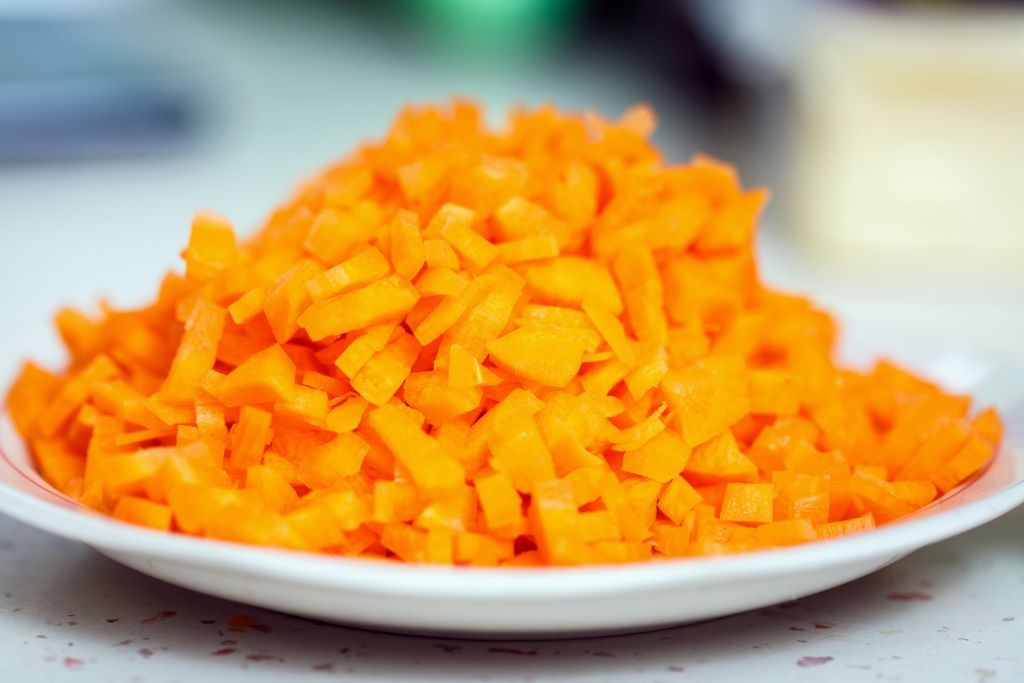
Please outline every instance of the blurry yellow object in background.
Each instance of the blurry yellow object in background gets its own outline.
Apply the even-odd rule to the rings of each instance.
[[[803,237],[824,255],[852,263],[890,258],[902,268],[1003,268],[1009,273],[1020,271],[1024,262],[1024,185],[1020,162],[1024,157],[1024,11],[962,9],[937,12],[904,12],[835,7],[821,11],[810,31],[797,78],[798,124],[796,173],[792,190],[794,220]]]

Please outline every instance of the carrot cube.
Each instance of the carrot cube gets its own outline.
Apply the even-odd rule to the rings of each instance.
[[[773,508],[774,488],[772,484],[762,483],[753,484],[747,483],[727,483],[725,489],[721,510],[720,519],[727,521],[755,523],[764,523],[773,521]]]
[[[272,345],[252,355],[211,388],[213,395],[227,406],[239,406],[256,403],[271,403],[290,400],[294,397],[296,366],[280,345]]]
[[[408,280],[412,280],[423,267],[426,259],[426,254],[422,237],[420,233],[417,215],[409,211],[400,210],[395,216],[390,226],[390,253],[391,261],[396,273]]]
[[[123,496],[118,501],[113,510],[113,517],[129,523],[165,531],[170,530],[172,514],[168,506],[150,501],[144,498],[133,496]]]

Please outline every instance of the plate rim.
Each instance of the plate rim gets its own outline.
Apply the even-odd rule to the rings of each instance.
[[[0,405],[0,468],[9,469],[41,490],[32,495],[0,480],[0,512],[41,530],[111,552],[149,556],[160,561],[227,571],[273,581],[360,592],[370,595],[435,600],[469,600],[516,601],[524,599],[564,599],[621,595],[703,582],[709,585],[767,579],[800,570],[808,572],[872,558],[895,558],[978,527],[1024,504],[1024,433],[1014,421],[1020,440],[1006,441],[983,469],[940,498],[946,501],[962,494],[998,465],[1013,468],[1004,486],[981,498],[945,509],[915,514],[860,534],[782,548],[750,551],[728,555],[665,559],[651,562],[569,567],[460,567],[405,563],[319,554],[218,540],[148,529],[98,514],[57,491],[34,472],[30,476],[8,453],[7,439],[14,439],[24,446],[6,410]],[[988,357],[989,377],[1000,377],[1005,387],[1007,374],[1015,388],[1012,405],[1001,405],[1002,410],[1024,410],[1016,385],[1024,380],[1024,367],[1009,359]],[[893,350],[866,343],[874,355],[890,355]],[[970,348],[955,351],[976,355]],[[981,385],[969,389],[980,394]]]
[[[665,587],[683,582],[704,580],[715,583],[770,577],[792,571],[795,565],[805,572],[866,558],[906,554],[984,524],[1024,504],[1024,449],[1004,446],[991,463],[1003,458],[1012,459],[1016,474],[1011,484],[981,499],[855,535],[789,547],[709,557],[667,559],[654,562],[575,567],[509,568],[452,567],[322,555],[189,536],[142,528],[80,508],[63,507],[0,483],[0,511],[35,528],[106,550],[155,557],[165,561],[215,568],[280,581],[346,589],[381,595],[428,598],[463,597],[501,599],[572,597]],[[2,465],[19,471],[0,446]],[[976,482],[974,478],[947,495],[955,496]]]

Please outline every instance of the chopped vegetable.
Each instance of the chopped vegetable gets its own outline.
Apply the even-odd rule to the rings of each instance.
[[[96,319],[68,309],[55,317],[71,363],[57,374],[27,363],[7,396],[8,411],[48,483],[84,504],[123,521],[159,530],[313,552],[459,565],[525,567],[647,561],[781,547],[862,532],[908,515],[965,482],[986,465],[1004,438],[1001,417],[883,360],[866,373],[833,364],[834,322],[805,299],[773,292],[758,277],[753,248],[757,218],[768,192],[742,188],[734,168],[706,157],[669,167],[647,140],[655,121],[648,108],[634,108],[616,123],[547,108],[515,112],[505,132],[490,131],[474,105],[459,101],[449,108],[404,109],[387,137],[329,168],[275,211],[255,237],[239,242],[229,221],[208,211],[197,215],[184,253],[184,275],[168,274],[152,304],[131,312],[106,309]]]

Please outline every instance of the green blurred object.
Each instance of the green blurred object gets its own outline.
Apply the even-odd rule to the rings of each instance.
[[[418,22],[432,33],[446,47],[479,55],[524,50],[556,39],[565,33],[581,4],[580,0],[400,0]]]

